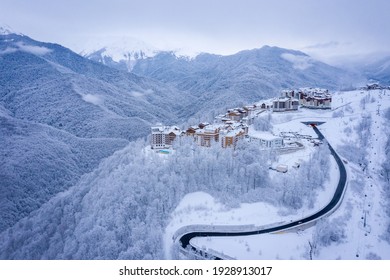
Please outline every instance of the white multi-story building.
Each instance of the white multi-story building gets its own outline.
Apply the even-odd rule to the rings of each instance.
[[[178,127],[174,126],[165,126],[159,125],[161,126],[156,126],[151,128],[152,137],[151,138],[151,148],[154,149],[158,149],[171,148],[172,144],[176,137],[180,135],[181,131]]]
[[[285,145],[284,144],[283,138],[274,135],[269,132],[250,130],[248,134],[249,138],[251,142],[258,142],[262,148],[281,148]]]
[[[273,102],[273,112],[282,112],[287,111],[298,110],[299,105],[299,101],[297,99],[288,97],[280,97],[282,98],[275,99]]]

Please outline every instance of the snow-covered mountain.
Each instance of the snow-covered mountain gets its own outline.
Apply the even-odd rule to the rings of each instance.
[[[187,110],[209,111],[216,108],[225,108],[234,106],[241,103],[248,103],[275,95],[282,89],[299,87],[303,85],[314,87],[325,87],[333,90],[352,86],[358,78],[340,69],[315,60],[302,52],[266,46],[258,49],[243,51],[233,55],[226,56],[207,54],[201,54],[193,59],[180,58],[169,52],[160,53],[152,58],[138,61],[132,72],[142,76],[150,77],[175,86],[181,90],[188,91],[199,98]]]
[[[376,81],[384,85],[389,85],[390,83],[390,57],[386,57],[379,60],[377,60],[362,67],[364,73],[370,81],[371,80]]]
[[[8,35],[13,34],[24,35],[20,33],[18,33],[14,32],[10,26],[4,24],[0,24],[0,35]]]
[[[142,44],[137,45],[141,48],[129,48],[130,52],[126,52],[126,43],[119,53],[114,52],[115,48],[105,48],[85,56],[90,59],[118,69],[127,70],[138,75],[152,78],[171,85],[182,91],[188,92],[197,97],[185,111],[193,115],[200,112],[204,114],[213,110],[217,112],[241,103],[248,103],[253,102],[261,98],[273,96],[282,89],[301,86],[322,87],[332,89],[349,88],[355,84],[357,80],[365,80],[359,76],[315,60],[302,52],[274,47],[265,46],[259,49],[242,51],[236,54],[226,56],[204,53],[193,56],[181,56],[175,51],[141,51]]]
[[[90,171],[98,165],[101,159],[124,147],[128,141],[147,136],[151,125],[157,122],[177,123],[179,114],[189,101],[189,97],[170,86],[134,74],[116,70],[91,61],[59,45],[39,42],[28,37],[3,30],[0,40],[0,117],[1,125],[0,190],[1,194],[0,232],[37,208],[55,194],[74,184],[83,173]]]
[[[148,124],[163,121],[171,122],[176,119],[175,113],[185,106],[186,96],[174,88],[155,81],[132,74],[110,68],[86,59],[59,45],[37,42],[25,36],[11,34],[1,36],[0,47],[1,63],[0,68],[1,74],[0,78],[1,100],[11,111],[14,117],[44,123],[83,137],[118,137],[128,139],[134,139],[145,134]],[[135,124],[139,127],[133,131],[130,126]]]
[[[125,70],[131,72],[133,68],[137,61],[143,59],[150,58],[156,55],[159,51],[157,48],[137,39],[129,37],[125,37],[118,39],[116,39],[106,44],[100,41],[93,43],[94,44],[89,43],[89,47],[81,52],[81,55],[89,59],[103,64],[117,69]]]

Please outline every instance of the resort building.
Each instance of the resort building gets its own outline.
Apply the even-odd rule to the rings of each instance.
[[[178,127],[174,126],[167,126],[159,125],[161,126],[156,126],[151,128],[151,148],[154,149],[158,149],[171,148],[173,142],[176,138],[176,137],[181,135],[181,131]]]
[[[243,139],[248,132],[248,126],[244,124],[234,124],[232,125],[226,126],[222,129],[220,131],[220,136],[221,146],[224,148],[231,147],[235,147],[237,143],[240,139]]]
[[[262,148],[281,148],[284,146],[284,142],[282,137],[279,137],[274,135],[269,132],[266,132],[251,130],[249,134],[248,135],[251,142],[258,142],[259,144]]]
[[[216,125],[208,125],[203,128],[199,128],[195,133],[195,139],[197,143],[201,146],[203,146],[210,147],[213,142],[218,142],[219,138],[219,135],[220,127]]]
[[[299,101],[297,99],[288,97],[281,97],[279,98],[274,100],[273,103],[273,112],[282,112],[287,111],[298,110],[299,105]]]

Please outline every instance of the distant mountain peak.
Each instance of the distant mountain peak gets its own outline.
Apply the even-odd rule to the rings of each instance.
[[[0,26],[0,35],[8,35],[13,33],[9,28],[8,26]]]
[[[112,40],[108,39],[97,40],[99,42],[94,42],[92,41],[88,43],[86,48],[81,52],[81,55],[86,56],[96,53],[100,53],[103,55],[111,57],[113,61],[118,62],[121,60],[139,56],[150,57],[154,56],[159,50],[155,47],[142,41],[132,37],[117,37]]]
[[[85,57],[102,63],[108,65],[111,63],[120,63],[124,64],[128,71],[131,71],[133,67],[137,60],[142,59],[153,57],[160,51],[159,49],[138,39],[131,37],[108,37],[106,38],[100,38],[96,40],[92,40],[88,42],[86,48],[79,54]]]
[[[23,34],[16,32],[8,25],[6,24],[1,24],[0,22],[0,35],[8,35],[12,34],[23,35]]]
[[[159,48],[133,37],[124,37],[110,36],[112,37],[99,38],[98,40],[94,40],[87,43],[85,49],[79,54],[87,58],[104,64],[108,66],[115,66],[116,68],[125,69],[130,72],[131,72],[137,61],[154,57],[158,54],[164,53],[168,53],[179,59],[191,60],[198,56],[200,52],[190,48],[178,48],[174,49],[168,48]]]

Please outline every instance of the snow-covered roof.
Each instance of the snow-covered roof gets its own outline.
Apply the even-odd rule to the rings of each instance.
[[[176,126],[164,126],[163,125],[159,126],[151,127],[152,134],[153,133],[164,133],[168,134],[172,132],[176,134],[177,135],[179,135],[181,132],[180,128],[179,128]]]

